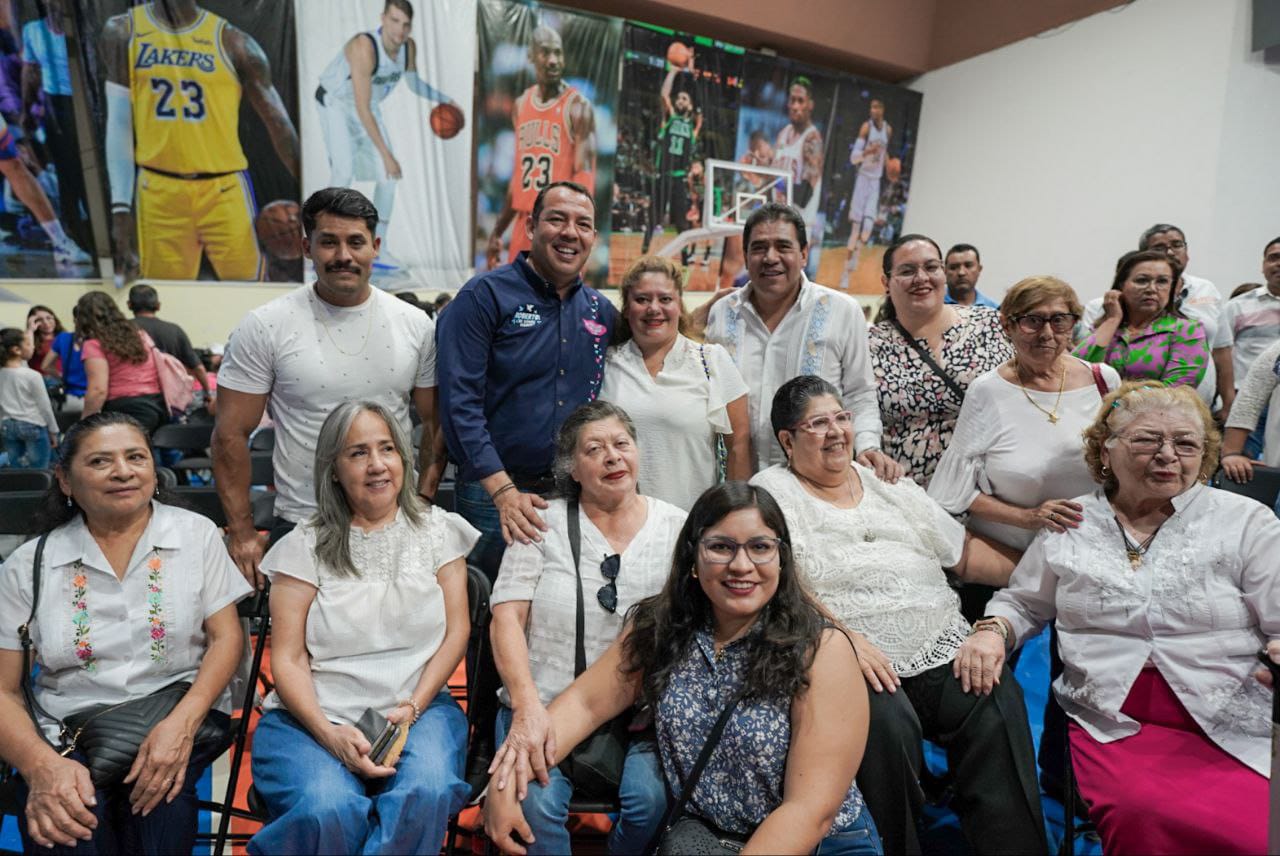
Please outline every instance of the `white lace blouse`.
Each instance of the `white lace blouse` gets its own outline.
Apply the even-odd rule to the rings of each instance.
[[[907,477],[891,485],[876,479],[873,470],[854,464],[863,486],[863,498],[854,509],[841,509],[809,494],[791,472],[779,464],[757,474],[750,483],[768,490],[782,508],[790,533],[797,566],[813,592],[846,626],[867,636],[889,658],[897,674],[908,678],[950,661],[966,637],[970,626],[960,613],[958,596],[948,583],[943,568],[957,565],[964,548],[964,528]]]
[[[1006,589],[996,592],[987,612],[1010,620],[1018,643],[1027,640],[1055,617],[1064,672],[1053,685],[1064,711],[1102,743],[1137,734],[1139,723],[1120,712],[1132,685],[1149,660],[1158,669],[1193,718],[1217,745],[1261,774],[1269,776],[1271,692],[1253,679],[1257,653],[1271,639],[1280,638],[1280,522],[1269,509],[1254,500],[1197,484],[1173,500],[1175,513],[1161,528],[1136,571],[1130,566],[1112,508],[1102,491],[1076,499],[1085,505],[1083,525],[1060,535],[1041,532],[1023,556]]]
[[[361,576],[339,576],[315,558],[316,530],[310,523],[300,525],[274,545],[262,560],[262,569],[273,581],[279,573],[313,585],[317,590],[307,615],[305,638],[318,703],[327,718],[340,724],[355,724],[367,708],[384,711],[412,693],[423,669],[442,644],[446,630],[444,595],[435,575],[449,562],[468,555],[480,533],[460,516],[429,506],[421,525],[413,525],[401,511],[390,525],[368,532],[352,526],[349,539],[352,560]],[[264,711],[285,706],[274,690],[263,703]]]

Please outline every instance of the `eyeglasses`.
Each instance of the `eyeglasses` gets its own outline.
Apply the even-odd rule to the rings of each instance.
[[[944,275],[945,268],[942,261],[929,261],[922,266],[912,265],[905,265],[896,269],[892,274],[893,278],[906,281],[914,280],[922,269],[928,278],[932,278]]]
[[[1072,331],[1080,316],[1073,313],[1056,313],[1048,316],[1033,314],[1018,315],[1014,320],[1020,330],[1026,333],[1031,334],[1040,332],[1047,322],[1053,332],[1058,333],[1066,333]]]
[[[816,416],[795,425],[792,430],[802,430],[817,435],[825,435],[830,429],[833,423],[839,428],[844,428],[852,422],[852,411],[844,410],[835,413]]]
[[[1153,243],[1147,246],[1149,250],[1165,252],[1180,250],[1187,248],[1187,242],[1180,240],[1175,240],[1165,243]]]
[[[1171,445],[1176,456],[1188,458],[1198,456],[1203,452],[1204,444],[1203,438],[1193,435],[1183,434],[1171,436],[1152,434],[1140,434],[1130,435],[1116,434],[1118,438],[1126,441],[1134,452],[1144,455],[1153,455],[1160,451],[1167,443]]]
[[[608,582],[597,591],[597,600],[601,607],[611,614],[616,613],[618,602],[616,581],[620,568],[620,554],[614,554],[604,558],[600,565],[600,573]]]
[[[700,540],[703,558],[710,564],[719,565],[727,565],[734,561],[740,549],[745,551],[748,558],[754,565],[762,565],[776,559],[782,542],[780,538],[759,537],[751,539],[745,543],[740,543],[728,538],[709,538]]]
[[[1172,287],[1173,281],[1171,277],[1167,276],[1154,277],[1146,275],[1139,275],[1128,280],[1126,284],[1131,284],[1142,290],[1152,287],[1158,291],[1165,291]]]

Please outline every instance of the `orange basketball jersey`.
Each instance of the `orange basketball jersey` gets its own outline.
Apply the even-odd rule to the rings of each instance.
[[[581,97],[571,85],[554,100],[548,103],[539,103],[536,84],[525,91],[518,99],[515,120],[516,143],[514,171],[511,180],[512,207],[518,212],[526,215],[532,211],[535,198],[540,190],[555,181],[574,179],[575,146],[567,113],[569,106],[575,98]]]

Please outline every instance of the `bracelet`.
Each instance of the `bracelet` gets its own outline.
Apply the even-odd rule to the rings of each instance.
[[[411,724],[417,722],[421,714],[421,709],[412,696],[411,696],[397,703],[397,707],[406,705],[411,707],[413,711],[413,719],[411,720]]]
[[[512,480],[495,491],[491,496],[491,501],[496,501],[499,496],[508,491],[516,488],[516,485]]]
[[[1009,639],[1009,631],[1005,623],[997,618],[991,617],[985,617],[973,624],[969,636],[981,631],[987,631],[999,634],[1007,646]]]

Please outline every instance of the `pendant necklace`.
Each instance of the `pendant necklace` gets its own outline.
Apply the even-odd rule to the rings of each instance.
[[[1122,537],[1127,557],[1133,570],[1138,570],[1144,556],[1147,552],[1163,524],[1157,527],[1149,536],[1139,543],[1135,543],[1129,536],[1126,530],[1116,516],[1115,521]]]
[[[1056,424],[1060,418],[1057,413],[1065,387],[1065,382],[1067,371],[1065,363],[1062,370],[1059,388],[1052,410],[1046,410],[1030,396],[1029,392],[1022,382],[1018,364],[1015,358],[1014,367],[1019,386],[1027,399],[1037,410],[1046,415],[1050,424]]]

